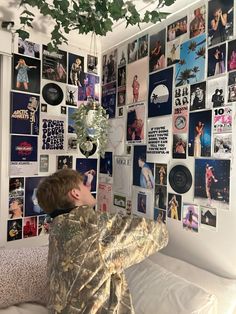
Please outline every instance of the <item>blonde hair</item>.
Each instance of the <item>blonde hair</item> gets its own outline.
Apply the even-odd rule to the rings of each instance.
[[[47,177],[40,183],[37,189],[37,194],[36,194],[38,201],[39,206],[47,213],[51,213],[55,210],[66,209],[74,206],[73,201],[68,197],[68,192],[75,188],[79,188],[79,184],[83,182],[83,177],[80,173],[75,170],[69,169],[62,169]]]

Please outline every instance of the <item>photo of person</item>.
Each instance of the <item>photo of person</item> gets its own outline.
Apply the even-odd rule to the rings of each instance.
[[[204,33],[205,33],[206,15],[206,8],[204,4],[203,6],[196,8],[190,16],[189,23],[190,38],[192,38]]]
[[[111,152],[105,152],[104,158],[100,156],[100,168],[99,173],[103,175],[102,177],[104,178],[108,177],[112,177],[113,167],[113,153]],[[101,176],[100,178],[100,182],[102,180]],[[107,181],[106,183],[108,183]]]
[[[147,56],[148,54],[148,35],[145,35],[141,37],[138,40],[138,59],[140,59]]]
[[[13,57],[13,70],[12,85],[12,89],[30,92],[35,93],[40,93],[40,70],[41,72],[40,64],[40,60],[32,58],[26,57],[27,56],[22,57],[21,55],[14,54]]]
[[[166,209],[167,193],[167,187],[163,185],[155,185],[155,190],[154,194],[155,196],[154,202],[156,203],[153,205],[159,208],[167,210]]]
[[[197,203],[201,205],[210,207],[219,208],[222,210],[229,210],[230,180],[230,160],[210,159],[195,159],[195,183],[194,198]]]
[[[41,112],[42,112],[46,113],[47,111],[47,104],[43,104],[42,102],[41,107]]]
[[[176,110],[175,114],[180,114],[184,108],[186,111],[189,107],[190,99],[190,86],[188,85],[184,85],[175,89],[175,97],[174,106]],[[176,108],[176,107],[180,108],[180,110]]]
[[[222,45],[212,48],[208,49],[208,77],[217,75],[225,73],[226,69],[226,44],[222,44]]]
[[[102,106],[106,111],[109,117],[109,119],[114,118],[115,118],[116,112],[116,82],[113,82],[106,85],[102,86]]]
[[[41,215],[43,216],[38,216],[38,236],[48,235],[49,233],[49,228],[50,224],[52,221],[51,217],[48,215]]]
[[[203,82],[191,85],[190,88],[190,111],[205,109],[206,105],[206,83],[205,81]]]
[[[206,104],[208,104],[208,107],[211,108],[220,107],[224,106],[225,101],[226,85],[226,78],[225,76],[223,77],[216,78],[214,79],[208,80],[207,85],[207,100]]]
[[[189,129],[188,150],[188,154],[189,156],[200,157],[210,157],[211,155],[211,132],[212,114],[211,110],[206,110],[208,111],[203,111],[194,113],[190,113],[189,124]]]
[[[154,165],[155,164],[146,162],[146,146],[144,145],[136,145],[134,146],[133,159],[133,185],[143,187],[141,188],[149,189],[153,189],[155,184],[154,175]]]
[[[24,193],[24,178],[22,177],[18,177],[16,178],[10,178],[9,181],[9,198],[14,198],[23,197]]]
[[[181,195],[176,194],[168,193],[168,210],[167,214],[169,218],[175,219],[177,220],[181,220],[181,213],[182,203],[182,199]]]
[[[230,72],[228,76],[228,102],[235,102],[236,100],[236,71],[232,72]]]
[[[197,205],[191,204],[183,204],[183,219],[182,217],[183,224],[183,228],[187,230],[192,230],[190,231],[198,232],[199,226],[199,209]]]
[[[43,56],[42,61],[42,78],[59,82],[66,83],[67,81],[67,52],[61,50],[50,52],[48,50],[47,46],[43,44],[42,53]]]
[[[38,58],[40,58],[40,45],[32,42],[30,41],[24,40],[20,38],[18,38],[18,53],[21,54],[31,57]]]
[[[225,133],[221,134],[215,134],[213,138],[214,142],[214,147],[213,156],[217,158],[227,159],[231,158],[232,142],[232,134],[230,133]]]
[[[202,228],[211,230],[216,231],[217,225],[217,219],[218,221],[217,214],[217,209],[215,208],[210,207],[200,206],[200,227]]]
[[[231,71],[236,69],[236,40],[232,40],[234,41],[229,41],[228,44],[228,71]]]
[[[29,177],[25,178],[25,215],[26,217],[31,216],[35,216],[44,214],[43,210],[42,210],[38,204],[37,195],[36,197],[37,191],[37,187],[40,182],[40,181],[44,179],[44,177]]]
[[[73,156],[70,156],[64,155],[62,156],[57,156],[57,170],[64,169],[72,169]]]
[[[102,62],[103,71],[102,76],[102,83],[105,84],[112,82],[116,80],[116,76],[117,60],[117,49],[116,49],[108,53],[107,55],[103,55]]]
[[[69,53],[69,59],[68,72],[69,70],[68,77],[68,84],[75,85],[79,87],[85,86],[84,85],[84,57]]]
[[[73,106],[77,106],[78,102],[77,103],[78,99],[78,87],[76,86],[70,85],[66,85],[66,105]]]
[[[173,158],[186,159],[187,141],[187,134],[183,133],[184,134],[173,134],[173,149],[172,154]]]
[[[87,158],[76,158],[76,170],[80,172],[84,177],[84,185],[92,192],[96,192],[97,178],[97,159],[93,158],[85,159]]]
[[[187,41],[181,44],[180,51],[180,61],[176,64],[176,68],[175,81],[176,87],[188,84],[193,84],[204,80],[205,79],[206,45],[206,34],[202,34]]]
[[[163,210],[155,207],[154,210],[154,215],[153,219],[156,221],[161,221],[166,224],[166,210]]]
[[[137,60],[138,58],[138,41],[137,39],[132,42],[128,44],[128,48],[127,52],[128,56],[128,63],[131,63]]]
[[[138,193],[138,198],[137,203],[138,201],[138,206],[137,211],[145,214],[146,212],[146,197],[148,197],[144,194]]]
[[[166,66],[165,51],[165,43],[166,29],[163,29],[163,30],[154,35],[151,35],[150,38],[150,43],[149,62],[149,72],[152,72],[157,70],[162,69]]]
[[[21,218],[23,215],[23,198],[19,198],[19,197],[17,198],[11,198],[9,201],[9,219],[14,219]]]
[[[119,46],[117,50],[117,61],[118,67],[123,66],[127,64],[127,45],[122,45],[124,46]]]
[[[144,133],[145,112],[145,105],[144,103],[141,103],[137,104],[128,106],[127,115],[127,132],[126,139],[128,143],[132,143],[139,142],[137,143],[143,142],[145,134]]]
[[[119,67],[118,70],[118,87],[123,86],[127,85],[126,84],[126,66],[122,66],[124,67]]]
[[[232,0],[226,0],[228,1],[220,0],[216,0],[214,1],[209,1],[208,10],[208,42],[209,46],[212,46],[220,43],[230,39],[232,37],[233,33],[233,29],[234,25],[233,26],[234,14],[234,1]]]
[[[7,241],[12,241],[22,239],[22,219],[15,219],[13,220],[8,220],[7,225]]]
[[[171,41],[184,34],[187,33],[187,16],[184,17],[171,24],[167,27],[167,41]]]
[[[166,52],[167,66],[169,66],[173,64],[180,62],[180,47],[183,41],[181,39],[183,38],[179,38],[177,39],[166,43]]]
[[[93,72],[91,73],[97,74],[98,58],[98,57],[88,54],[87,57],[87,71],[89,72]]]
[[[84,73],[83,76],[84,76],[83,85],[79,86],[77,92],[78,90],[78,98],[79,104],[89,100],[89,99],[98,100],[99,100],[100,85],[99,84],[99,76],[91,74],[92,73]]]
[[[37,217],[32,217],[28,218],[24,218],[23,221],[23,238],[27,238],[37,236],[37,227],[38,229],[37,222]]]
[[[167,164],[161,164],[157,163],[156,165],[155,163],[155,184],[160,185],[167,185]]]
[[[123,87],[119,87],[118,90],[117,105],[117,107],[125,106],[126,104],[126,88],[125,86]]]
[[[148,85],[147,79],[148,75],[148,66],[147,68],[148,57],[146,57],[128,65],[126,71],[126,86],[127,100],[127,104],[135,103],[139,101],[142,101],[147,98],[147,94],[146,96]]]

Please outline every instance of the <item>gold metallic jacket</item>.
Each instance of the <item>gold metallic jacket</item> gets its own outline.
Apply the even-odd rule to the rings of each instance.
[[[50,231],[48,269],[49,286],[50,290],[49,297],[49,307],[50,313],[73,314],[81,313],[86,314],[125,314],[134,313],[131,298],[123,270],[130,266],[141,261],[146,257],[166,246],[168,241],[168,233],[165,225],[161,222],[156,222],[138,217],[122,216],[118,214],[102,214],[87,207],[77,207],[67,214],[60,215],[55,218],[51,226]]]

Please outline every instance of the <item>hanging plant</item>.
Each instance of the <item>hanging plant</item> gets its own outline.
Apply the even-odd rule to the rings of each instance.
[[[112,31],[113,24],[119,20],[126,20],[126,27],[130,25],[139,25],[142,23],[155,23],[167,17],[169,13],[161,11],[164,6],[170,6],[177,0],[158,0],[154,1],[157,5],[156,9],[152,11],[148,11],[148,10],[141,15],[137,10],[133,2],[126,0],[55,0],[51,1],[39,0],[21,0],[20,5],[24,9],[20,17],[21,28],[17,30],[21,38],[25,39],[29,37],[28,27],[33,27],[32,23],[36,16],[30,11],[33,7],[37,8],[41,15],[49,17],[56,23],[51,34],[51,41],[49,45],[49,49],[57,48],[58,45],[68,42],[67,35],[71,30],[76,30],[81,34],[86,34],[90,32],[100,35],[105,36],[108,31]]]
[[[91,146],[95,145],[98,146],[98,154],[104,157],[108,136],[108,118],[105,110],[100,104],[96,102],[91,101],[86,104],[81,104],[79,107],[71,117],[75,122],[75,132],[77,136],[77,141],[81,150],[84,151],[85,156],[89,157]]]

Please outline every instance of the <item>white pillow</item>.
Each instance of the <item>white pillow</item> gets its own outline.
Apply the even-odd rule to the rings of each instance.
[[[217,298],[198,286],[168,271],[164,268],[152,262],[148,258],[141,263],[133,266],[125,271],[135,310],[135,314],[168,314],[172,313],[177,314],[217,314]]]
[[[46,273],[47,265],[48,247],[35,247],[33,248],[5,249],[0,249],[0,308],[6,307],[25,302],[34,302],[42,304],[46,304],[48,292],[47,285],[47,278]]]

